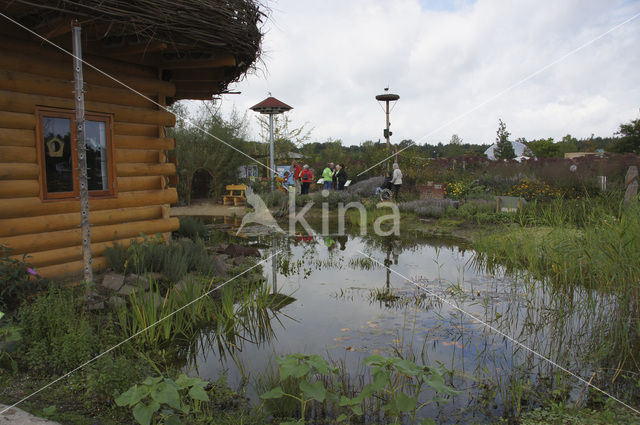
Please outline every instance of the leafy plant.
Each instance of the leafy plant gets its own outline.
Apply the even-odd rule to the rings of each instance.
[[[21,259],[11,258],[12,250],[4,245],[0,244],[0,308],[5,308],[17,305],[27,296],[25,295],[39,285],[31,279],[38,274],[27,261],[28,255],[24,254]]]
[[[193,217],[181,217],[179,220],[180,226],[176,233],[177,235],[191,239],[195,242],[199,239],[203,239],[208,233],[208,231],[201,219]]]
[[[20,328],[14,325],[5,325],[0,327],[0,367],[7,360],[14,372],[17,372],[17,362],[13,359],[5,348],[8,343],[16,342],[21,340]],[[0,310],[0,321],[4,316],[6,314],[1,311]]]
[[[281,422],[280,425],[303,425],[305,421],[307,405],[314,400],[321,403],[326,401],[336,403],[339,408],[347,409],[348,413],[342,413],[336,419],[337,423],[346,421],[353,415],[359,416],[363,414],[362,406],[369,398],[383,401],[380,409],[388,414],[395,423],[400,423],[403,414],[410,414],[411,423],[415,425],[417,412],[426,405],[435,402],[447,403],[448,399],[436,397],[420,403],[420,395],[426,387],[431,388],[434,392],[452,396],[460,393],[445,384],[443,374],[439,369],[417,365],[411,361],[397,357],[369,356],[362,363],[371,368],[372,382],[365,385],[359,394],[351,398],[346,396],[346,389],[334,392],[330,391],[326,388],[323,380],[338,373],[338,369],[331,366],[328,362],[317,355],[292,354],[277,359],[281,384],[264,393],[260,397],[264,400],[276,400],[286,398],[295,399],[300,404],[300,420]],[[287,392],[282,384],[291,379],[297,380],[298,384],[294,392]],[[421,425],[433,424],[432,419],[424,418],[417,422]]]
[[[126,406],[132,409],[133,416],[139,424],[144,425],[154,424],[175,425],[183,424],[182,418],[198,413],[201,407],[201,403],[209,402],[209,395],[205,389],[208,384],[206,381],[181,374],[176,380],[162,377],[148,377],[140,384],[136,384],[114,399],[118,406]]]
[[[280,384],[259,396],[264,400],[280,399],[284,397],[290,398],[299,402],[300,415],[301,417],[299,421],[291,421],[281,422],[280,425],[291,425],[304,424],[307,405],[314,400],[321,403],[328,399],[337,400],[337,395],[327,391],[322,380],[313,378],[317,375],[327,375],[330,373],[336,373],[337,369],[330,366],[328,362],[318,355],[291,354],[287,356],[278,358],[277,362],[279,366],[279,378],[282,383],[292,378],[298,382],[297,393],[287,393]]]

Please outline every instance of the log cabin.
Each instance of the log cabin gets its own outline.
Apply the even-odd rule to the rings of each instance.
[[[126,246],[143,235],[163,234],[166,239],[180,224],[169,215],[170,204],[177,202],[177,190],[168,183],[176,174],[176,165],[167,160],[167,151],[174,148],[175,141],[166,137],[165,128],[175,125],[175,116],[165,108],[180,99],[210,99],[225,92],[229,84],[243,77],[254,66],[259,55],[262,36],[259,26],[264,16],[260,5],[253,0],[109,0],[0,0],[0,244],[10,247],[12,256],[20,259],[25,255],[41,276],[52,277],[82,271],[82,256],[75,131],[75,119],[71,46],[71,22],[81,25],[86,116],[85,121],[93,268],[106,267],[105,249],[115,243]]]

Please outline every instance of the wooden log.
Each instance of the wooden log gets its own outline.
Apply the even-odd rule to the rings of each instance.
[[[117,135],[114,137],[115,141],[115,147],[119,148],[155,150],[170,150],[175,148],[175,140],[170,138],[147,137],[137,136],[129,136]],[[156,131],[157,133],[157,126]]]
[[[40,168],[37,164],[25,163],[0,163],[0,180],[9,180],[38,179],[40,172]],[[0,206],[0,211],[2,210],[2,206]]]
[[[19,113],[3,111],[0,111],[0,128],[16,129],[33,130],[35,129],[36,120],[34,114],[26,113]]]
[[[80,213],[79,200],[67,200],[43,201],[36,197],[30,198],[9,199],[3,200],[0,206],[0,219],[23,217],[31,217],[76,212]],[[101,210],[147,206],[155,205],[172,204],[177,202],[177,191],[173,188],[168,188],[164,190],[135,191],[129,192],[119,193],[116,198],[98,198],[90,199],[90,210],[100,211]],[[2,164],[0,164],[0,174],[2,171]]]
[[[175,125],[175,115],[169,112],[162,110],[153,110],[99,102],[85,102],[87,112],[92,112],[113,113],[116,121],[136,122],[143,124],[163,125],[171,127]],[[37,105],[73,109],[75,104],[73,99],[22,93],[0,90],[0,110],[4,110],[15,112],[32,113]]]
[[[163,161],[159,161],[159,151],[157,150],[131,149],[121,148],[115,150],[115,156],[117,164],[124,163],[157,163]]]
[[[188,69],[209,68],[232,67],[236,67],[236,60],[233,54],[226,52],[219,52],[214,59],[185,59],[168,61],[164,61],[159,68],[172,70],[177,69]]]
[[[117,135],[137,136],[152,137],[157,137],[157,130],[158,126],[125,122],[114,122],[114,133]]]
[[[175,84],[152,77],[145,78],[121,72],[104,70],[107,74],[112,75],[116,80],[110,78],[87,66],[84,74],[86,83],[107,87],[112,87],[129,90],[129,87],[147,96],[154,96],[161,94],[171,97],[175,94]],[[0,69],[23,72],[65,80],[73,80],[71,60],[63,62],[51,61],[28,54],[15,52],[13,53],[0,55]]]
[[[0,220],[0,237],[6,237],[51,232],[79,228],[80,224],[80,212],[74,212],[72,213],[57,214],[38,217],[26,217],[6,219]],[[114,209],[95,211],[90,211],[90,222],[94,225],[104,225],[157,219],[163,217],[162,206],[151,206],[147,207],[143,207],[120,209]]]
[[[39,196],[40,192],[40,183],[36,180],[0,180],[0,198],[15,198]],[[0,229],[1,234],[4,229]]]
[[[0,90],[5,90],[40,95],[68,98],[73,98],[73,82],[64,80],[46,77],[39,75],[4,70],[0,70]],[[94,84],[85,84],[85,100],[146,108],[155,109],[157,106],[149,100],[144,97],[129,90],[99,86]]]
[[[82,245],[82,233],[81,228],[73,229],[42,233],[37,234],[37,238],[31,234],[0,238],[0,243],[5,245],[12,249],[12,255],[36,252]],[[94,225],[91,229],[91,241],[96,242],[110,241],[147,234],[151,235],[157,233],[170,232],[178,229],[180,223],[176,217],[167,219],[159,219],[100,226]]]
[[[55,249],[46,251],[36,252],[30,255],[28,259],[29,263],[39,272],[41,267],[43,267],[81,260],[82,256],[82,250],[81,246],[75,246],[71,247]],[[142,242],[145,238],[139,237],[127,238],[121,240],[95,243],[91,244],[92,253],[94,257],[102,257],[108,247],[113,247],[115,243],[125,248],[130,245],[132,241]],[[21,260],[23,255],[14,255],[9,258]]]
[[[35,147],[10,146],[6,146],[0,145],[0,162],[36,163],[36,151]]]
[[[39,275],[46,278],[58,277],[68,275],[82,274],[83,266],[83,261],[75,261],[72,262],[54,265],[40,268],[37,270]],[[106,257],[94,257],[92,260],[92,264],[94,271],[106,268],[108,263]]]
[[[167,176],[176,174],[176,169],[175,164],[167,163],[160,164],[160,163],[153,164],[137,163],[124,163],[116,165],[117,169],[117,176],[122,177],[147,176]]]
[[[14,146],[31,147],[35,146],[35,131],[33,130],[20,129],[6,128],[0,128],[0,146]]]
[[[151,176],[144,176],[140,177],[117,177],[117,185],[119,193],[125,192],[154,190],[163,189],[162,185],[162,181],[165,177]]]

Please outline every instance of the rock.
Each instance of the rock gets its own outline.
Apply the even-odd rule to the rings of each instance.
[[[18,424],[25,425],[60,425],[59,423],[36,417],[16,407],[12,407],[5,412],[0,416],[0,425],[14,425]],[[0,411],[4,411],[8,406],[0,403]]]
[[[196,276],[191,275],[187,275],[180,280],[174,287],[175,291],[182,292],[187,288],[188,282],[194,287],[196,293],[201,294],[203,290],[203,285],[200,279]]]
[[[217,275],[226,275],[228,271],[228,266],[223,259],[218,256],[213,256],[211,257],[214,268],[214,269]]]
[[[245,261],[245,257],[241,256],[232,259],[232,264],[236,266],[240,265],[241,264]]]
[[[130,284],[125,284],[118,292],[119,295],[125,295],[127,296],[137,291],[137,286],[129,285]]]
[[[158,283],[159,281],[166,280],[166,277],[162,273],[156,272],[150,272],[143,275],[132,274],[128,275],[125,279],[125,284],[136,287],[141,287],[145,290],[149,290],[151,281]]]
[[[99,310],[103,310],[105,307],[105,303],[102,301],[98,302],[90,303],[86,304],[85,309],[91,311]]]
[[[113,307],[119,307],[125,304],[125,302],[122,297],[116,296],[112,296],[107,300],[107,304]]]
[[[115,273],[109,273],[104,276],[101,285],[104,287],[113,291],[119,291],[124,284],[125,277],[123,275]]]
[[[245,256],[249,256],[260,257],[261,255],[258,249],[251,247],[247,247],[239,245],[233,244],[229,244],[224,250],[223,252],[231,257]]]

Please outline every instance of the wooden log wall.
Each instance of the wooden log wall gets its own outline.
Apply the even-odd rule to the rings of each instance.
[[[29,253],[31,263],[42,276],[47,277],[82,271],[82,263],[79,200],[42,200],[41,185],[42,178],[36,139],[36,106],[73,109],[73,78],[71,56],[36,43],[0,35],[0,243],[12,248],[15,259]],[[90,199],[94,268],[106,266],[105,249],[115,243],[125,245],[145,234],[169,233],[179,227],[177,219],[169,217],[169,205],[177,201],[177,191],[166,185],[167,177],[176,174],[175,165],[167,162],[166,151],[175,147],[175,140],[165,137],[164,127],[176,124],[174,116],[113,80],[89,67],[84,67],[86,111],[112,114],[117,196]],[[158,69],[88,55],[86,60],[143,94],[164,105],[164,98],[175,95],[175,85],[158,78]]]

